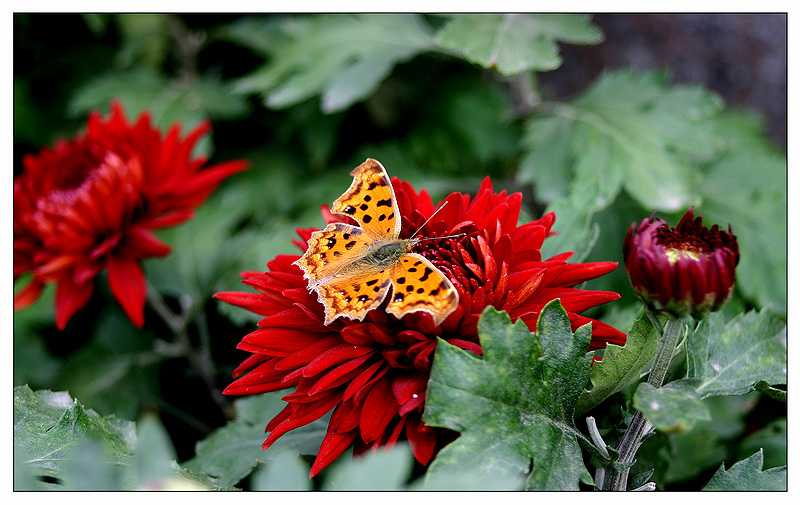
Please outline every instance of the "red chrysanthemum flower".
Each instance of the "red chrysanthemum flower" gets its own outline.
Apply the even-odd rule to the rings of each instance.
[[[170,248],[154,236],[152,230],[180,223],[192,217],[195,210],[224,179],[247,168],[246,161],[230,161],[205,168],[205,157],[191,157],[194,144],[211,129],[206,121],[181,140],[180,125],[174,125],[164,137],[152,126],[149,113],[143,113],[134,124],[129,124],[119,103],[115,102],[106,121],[96,112],[90,115],[85,133],[69,141],[61,141],[52,149],[45,148],[37,155],[27,155],[23,160],[24,172],[14,180],[14,279],[30,271],[32,281],[15,296],[14,307],[16,311],[35,302],[46,283],[56,283],[56,325],[62,330],[71,317],[87,303],[93,291],[95,277],[106,268],[110,290],[132,322],[139,327],[143,325],[146,282],[139,260],[169,254]]]
[[[702,216],[694,217],[693,206],[683,216],[677,227],[671,228],[663,219],[655,218],[655,214],[638,224],[632,223],[624,243],[625,266],[635,292],[651,310],[666,313],[676,317],[690,315],[702,319],[708,312],[719,310],[731,297],[735,282],[735,270],[740,258],[737,240],[729,224],[727,233],[714,224],[710,229],[702,225]]]
[[[593,329],[592,349],[605,347],[607,342],[623,345],[626,335],[607,325],[577,314],[620,297],[617,293],[576,289],[576,285],[616,269],[616,262],[569,264],[570,252],[542,261],[540,249],[556,218],[551,212],[537,221],[518,226],[521,194],[494,193],[489,177],[485,178],[475,198],[455,192],[446,198],[448,203],[417,236],[440,236],[464,233],[463,238],[420,242],[416,249],[450,278],[459,293],[459,306],[437,327],[428,313],[411,313],[399,320],[381,308],[368,312],[363,322],[340,318],[325,327],[323,307],[304,279],[302,269],[292,264],[299,256],[281,255],[268,263],[269,272],[242,272],[243,281],[259,293],[222,292],[215,297],[263,316],[258,329],[246,336],[237,347],[252,354],[233,372],[236,379],[224,392],[235,395],[260,393],[294,387],[296,391],[284,397],[287,407],[266,426],[265,450],[286,432],[314,421],[333,409],[326,435],[311,470],[312,477],[353,444],[357,452],[407,439],[417,460],[427,465],[440,447],[454,438],[454,432],[424,425],[421,418],[437,336],[460,348],[481,354],[476,325],[484,308],[490,305],[508,312],[513,320],[521,319],[533,330],[544,304],[558,297],[569,314],[574,329],[591,321]],[[434,203],[424,190],[417,193],[408,182],[392,180],[402,218],[401,238],[411,236],[434,211]],[[302,229],[295,243],[304,251],[313,229]],[[327,223],[347,219],[322,210]]]

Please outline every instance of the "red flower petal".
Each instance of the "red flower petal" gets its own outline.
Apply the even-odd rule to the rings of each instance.
[[[135,326],[142,327],[144,323],[144,307],[147,288],[144,274],[138,261],[134,259],[112,256],[108,257],[108,274],[109,286],[112,293]]]
[[[427,465],[433,457],[436,445],[441,432],[436,432],[427,427],[418,418],[409,417],[407,423],[407,434],[409,444],[416,459],[422,464]]]
[[[391,392],[391,378],[385,376],[375,383],[364,401],[361,411],[360,425],[361,437],[364,441],[368,443],[379,439],[386,427],[397,412],[398,408],[397,404]]]
[[[76,285],[66,281],[61,281],[56,288],[55,304],[56,314],[56,325],[59,330],[63,330],[72,316],[88,302],[93,292],[94,284],[90,281],[80,285]]]
[[[309,477],[312,478],[336,459],[351,446],[358,435],[356,431],[341,434],[335,433],[331,433],[332,424],[321,445],[318,455],[313,464],[309,473]]]
[[[39,297],[43,289],[44,285],[36,281],[31,281],[27,286],[14,295],[14,311],[26,308],[33,304]]]

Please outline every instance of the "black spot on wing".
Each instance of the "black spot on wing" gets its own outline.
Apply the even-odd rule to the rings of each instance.
[[[433,271],[431,268],[426,266],[424,271],[424,275],[420,278],[420,281],[424,281],[423,282],[427,280],[429,276]]]

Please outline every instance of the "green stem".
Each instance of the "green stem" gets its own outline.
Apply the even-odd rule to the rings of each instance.
[[[653,367],[648,378],[647,382],[656,388],[660,388],[662,386],[672,359],[683,332],[684,324],[684,319],[674,319],[670,318],[666,322],[662,336],[662,340],[659,342],[654,359]]]
[[[602,489],[609,491],[626,491],[629,471],[635,460],[635,455],[642,443],[644,435],[650,432],[652,426],[644,417],[640,411],[636,411],[630,424],[617,449],[620,456],[609,470]],[[647,383],[657,388],[661,387],[664,382],[668,369],[682,334],[684,319],[670,319],[666,322],[663,332],[660,336],[651,371],[648,377]]]
[[[515,116],[523,118],[530,116],[537,107],[541,104],[542,100],[541,96],[538,90],[537,74],[533,72],[523,72],[509,79],[511,87],[514,104]]]
[[[227,419],[232,419],[235,415],[229,403],[224,397],[215,383],[215,372],[213,363],[211,359],[207,327],[205,318],[201,318],[199,325],[199,330],[202,342],[199,350],[195,349],[191,342],[188,331],[189,318],[185,315],[178,315],[172,312],[158,292],[148,285],[147,296],[148,304],[162,319],[170,329],[175,339],[174,344],[178,346],[179,354],[186,357],[192,367],[198,374],[204,382],[212,398],[219,407]]]

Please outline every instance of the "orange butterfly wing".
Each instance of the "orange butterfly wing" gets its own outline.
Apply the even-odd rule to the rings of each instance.
[[[334,277],[352,275],[353,261],[363,257],[368,253],[370,243],[372,239],[364,233],[362,229],[345,223],[331,223],[323,230],[313,232],[308,241],[308,248],[305,254],[294,263],[303,269],[305,278],[309,280],[309,287],[312,288]]]
[[[311,234],[306,253],[294,263],[302,269],[311,289],[317,292],[319,301],[324,307],[326,325],[342,315],[361,321],[369,311],[381,305],[392,286],[393,294],[386,311],[400,318],[409,312],[426,311],[432,315],[436,324],[440,324],[458,305],[458,294],[449,279],[428,260],[419,254],[407,252],[414,241],[398,239],[402,225],[394,191],[384,167],[375,159],[368,159],[351,172],[354,178],[348,190],[336,200],[330,210],[334,213],[351,217],[360,224],[361,228],[343,223],[331,223],[324,229]]]
[[[374,237],[398,238],[401,230],[401,224],[399,210],[390,180],[383,166],[377,161],[373,159],[368,159],[352,171],[354,179],[347,191],[334,202],[330,212],[351,217],[357,221],[366,233]]]
[[[387,269],[368,272],[348,277],[334,278],[324,283],[319,284],[316,288],[319,300],[323,304],[325,311],[325,325],[327,325],[338,317],[343,315],[356,320],[362,320],[370,310],[379,307],[384,300],[391,284],[389,277],[391,271]]]
[[[433,316],[435,325],[439,325],[457,307],[459,298],[456,290],[451,281],[427,259],[417,253],[405,253],[392,268],[390,277],[393,287],[393,294],[386,310],[400,318],[409,313],[420,311],[427,311]]]

